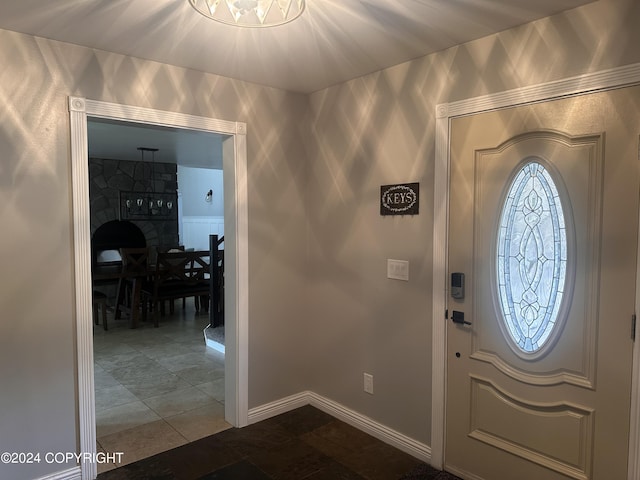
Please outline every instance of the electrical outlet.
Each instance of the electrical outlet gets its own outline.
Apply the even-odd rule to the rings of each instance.
[[[373,395],[373,375],[366,373],[364,373],[364,390],[365,392]]]

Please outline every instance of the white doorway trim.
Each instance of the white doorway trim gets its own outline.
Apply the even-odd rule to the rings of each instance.
[[[223,174],[225,178],[225,253],[229,261],[225,261],[225,303],[228,307],[225,313],[226,332],[225,381],[225,419],[237,428],[248,424],[248,232],[246,124],[151,109],[90,100],[78,97],[69,97],[71,144],[75,278],[75,299],[78,363],[77,370],[78,386],[79,450],[86,458],[95,458],[96,446],[92,303],[90,251],[90,228],[87,117],[94,117],[197,130],[228,135],[228,139],[223,142]],[[81,463],[82,480],[96,479],[97,471],[95,462]]]
[[[631,65],[533,86],[437,105],[436,110],[434,210],[432,342],[432,399],[431,462],[434,467],[442,469],[444,465],[446,386],[447,377],[446,326],[445,313],[448,291],[447,272],[447,230],[449,210],[450,124],[452,118],[516,106],[617,88],[640,83],[640,64]],[[640,341],[635,341],[633,356],[631,422],[629,448],[629,480],[640,478],[640,374]]]

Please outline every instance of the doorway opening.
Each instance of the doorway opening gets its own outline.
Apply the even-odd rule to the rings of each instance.
[[[101,312],[103,319],[94,312],[94,386],[96,405],[96,437],[98,451],[123,453],[118,464],[99,464],[98,473],[153,455],[229,428],[224,418],[224,313],[223,308],[224,204],[222,144],[226,136],[214,133],[88,117],[89,192],[91,220],[93,293],[108,305],[108,312]],[[132,269],[137,275],[143,267],[149,279],[160,253],[168,251],[207,252],[213,253],[203,259],[219,259],[211,296],[195,296],[162,302],[158,325],[150,321],[142,322],[139,317],[151,317],[148,301],[152,284],[148,279],[134,300],[133,278],[101,278],[124,273],[128,255],[138,255]],[[215,235],[215,245],[211,243],[210,235]]]
[[[226,356],[224,364],[225,392],[224,416],[226,421],[233,426],[241,427],[247,425],[247,354],[248,332],[247,269],[248,265],[247,228],[246,125],[241,123],[89,100],[70,96],[69,103],[71,128],[73,201],[74,219],[74,248],[76,291],[76,318],[78,361],[78,397],[80,450],[89,453],[96,452],[95,406],[93,348],[93,326],[90,252],[91,248],[91,236],[88,185],[88,118],[95,118],[212,133],[222,135],[222,159],[224,175],[225,209],[224,215],[226,264],[225,277],[226,282],[225,295]],[[83,479],[95,479],[97,469],[95,463],[81,464]]]

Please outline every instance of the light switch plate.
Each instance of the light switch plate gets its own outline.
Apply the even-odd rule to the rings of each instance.
[[[373,395],[373,375],[366,373],[364,373],[364,391],[369,394]]]
[[[392,279],[407,281],[409,280],[409,262],[404,260],[387,259],[387,278]]]

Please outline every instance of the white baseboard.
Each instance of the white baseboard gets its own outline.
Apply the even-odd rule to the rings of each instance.
[[[69,469],[51,474],[35,479],[36,480],[81,480],[81,471],[80,467],[74,467]]]
[[[205,345],[209,348],[210,348],[223,354],[224,356],[225,352],[225,345],[224,345],[213,340],[209,338],[208,337],[206,331],[209,327],[210,329],[212,327],[210,325],[205,328],[203,332],[205,341]]]
[[[248,413],[248,424],[253,424],[295,409],[310,404],[310,392],[307,391],[266,404],[249,410]]]
[[[249,424],[255,423],[306,405],[311,405],[356,428],[367,433],[380,440],[401,450],[426,463],[431,463],[431,451],[430,447],[388,427],[379,423],[374,420],[329,399],[310,391],[307,391],[275,401],[249,410],[248,415]]]

